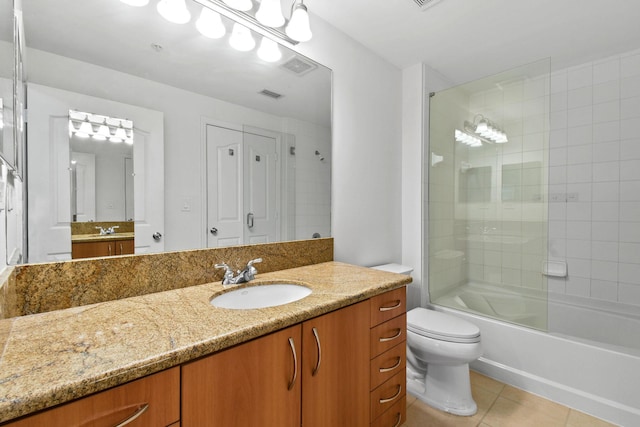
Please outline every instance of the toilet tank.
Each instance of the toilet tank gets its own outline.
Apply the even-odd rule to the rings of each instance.
[[[414,268],[395,263],[390,263],[388,264],[379,265],[371,267],[371,268],[379,270],[407,275],[411,275]]]

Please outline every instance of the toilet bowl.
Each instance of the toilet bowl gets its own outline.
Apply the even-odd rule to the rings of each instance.
[[[469,376],[469,363],[482,355],[479,328],[471,323],[451,315],[423,308],[414,308],[407,313],[407,390],[422,401],[433,407],[455,415],[470,416],[477,412],[477,406],[472,397]]]

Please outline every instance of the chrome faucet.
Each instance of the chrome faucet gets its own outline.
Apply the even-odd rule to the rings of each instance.
[[[238,270],[236,275],[234,276],[233,270],[225,263],[215,264],[215,269],[225,269],[224,276],[222,282],[223,285],[230,285],[248,282],[254,279],[257,273],[257,269],[253,265],[253,264],[262,262],[262,258],[258,258],[248,262],[246,266],[242,270]]]
[[[113,234],[115,233],[115,229],[119,228],[119,226],[113,226],[106,228],[106,229],[100,226],[94,228],[100,231],[100,235],[108,235]]]

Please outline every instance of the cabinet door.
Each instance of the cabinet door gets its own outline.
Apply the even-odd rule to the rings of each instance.
[[[115,254],[117,255],[134,254],[135,249],[134,246],[134,240],[132,239],[128,239],[126,240],[118,240],[114,242],[115,248]]]
[[[72,259],[99,257],[111,256],[116,254],[115,249],[115,243],[111,240],[106,242],[90,242],[72,243]]]
[[[300,372],[301,326],[297,325],[220,352],[208,357],[183,365],[182,370],[182,427],[231,426],[257,426],[300,427],[300,409],[301,383]]]
[[[369,425],[369,361],[369,338],[370,316],[369,301],[365,301],[307,321],[303,323],[303,368],[302,381],[303,387],[302,408],[303,426],[345,426],[356,427]]]
[[[131,427],[140,426],[168,426],[180,420],[180,409],[179,404],[180,368],[176,367],[75,401],[40,413],[6,425],[6,427],[67,427],[72,426],[95,427],[108,427],[125,423]]]

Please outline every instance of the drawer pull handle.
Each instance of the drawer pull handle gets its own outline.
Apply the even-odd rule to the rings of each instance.
[[[397,361],[396,364],[391,367],[385,368],[379,368],[379,372],[382,373],[384,373],[392,371],[396,369],[400,366],[402,362],[402,358],[401,357],[397,357]]]
[[[149,408],[149,404],[144,404],[137,409],[136,412],[126,419],[119,423],[114,426],[116,427],[122,427],[128,425],[139,417]]]
[[[294,340],[290,337],[288,340],[289,342],[293,358],[294,364],[294,370],[292,378],[288,386],[288,390],[291,390],[293,388],[297,378],[298,366],[297,356],[295,348]]]
[[[400,412],[397,415],[397,421],[395,425],[393,426],[395,427],[399,427],[402,419],[402,416]]]
[[[402,391],[402,386],[400,385],[398,385],[398,390],[395,395],[389,398],[381,399],[379,399],[379,403],[381,404],[385,404],[393,401],[399,397]]]
[[[110,243],[108,246],[108,255],[111,256],[112,256],[112,248]]]
[[[124,244],[120,243],[120,253],[123,254],[124,254],[123,245]]]
[[[316,341],[318,354],[317,364],[316,365],[312,372],[312,376],[315,376],[320,368],[322,355],[321,346],[317,330],[314,326],[312,329],[312,331]]]
[[[379,342],[386,342],[391,341],[398,338],[402,335],[402,329],[400,328],[396,328],[397,332],[396,334],[390,337],[381,337],[379,338]]]
[[[385,306],[379,307],[379,311],[382,312],[390,311],[400,307],[402,305],[402,301],[397,299],[395,305],[389,306]]]

